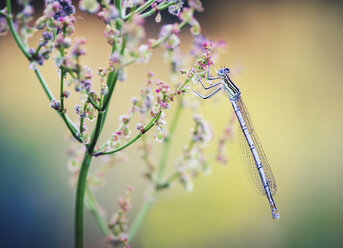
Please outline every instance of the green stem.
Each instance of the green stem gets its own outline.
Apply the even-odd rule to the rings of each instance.
[[[171,141],[172,138],[178,122],[181,113],[182,107],[182,99],[180,99],[176,108],[176,111],[172,120],[170,128],[168,137],[164,140],[164,144],[161,156],[160,164],[157,179],[157,184],[161,183],[168,159],[169,151],[170,151]]]
[[[81,117],[80,120],[80,128],[79,126],[80,133],[81,137],[82,136],[84,129],[83,131],[83,126],[85,118],[83,117]],[[84,104],[83,111],[86,112],[86,107],[87,109],[88,102],[87,102]]]
[[[154,42],[151,46],[152,49],[154,49],[158,47],[164,42],[171,37],[173,33],[170,33],[160,38]],[[138,57],[136,58],[132,58],[126,62],[125,61],[122,65],[122,67],[125,67],[137,61]],[[181,29],[188,23],[184,21],[182,21],[178,26],[179,29]]]
[[[123,18],[125,22],[126,21],[129,20],[134,14],[138,14],[142,12],[151,6],[156,0],[150,0],[148,1],[144,4],[139,7],[134,11],[129,14],[125,17]]]
[[[140,138],[144,135],[143,134],[147,132],[154,126],[155,122],[159,120],[161,113],[162,112],[159,112],[156,117],[153,118],[144,128],[144,132],[142,132],[138,134],[131,140],[126,144],[122,146],[111,151],[105,152],[101,152],[93,153],[92,155],[97,157],[98,156],[113,154],[122,150],[129,146],[135,142]]]
[[[86,187],[86,201],[85,201],[87,209],[90,211],[96,220],[96,221],[100,227],[100,228],[105,236],[108,236],[110,233],[107,222],[100,214],[98,210],[97,203],[95,197],[93,193],[89,187]]]
[[[161,155],[160,165],[157,180],[155,189],[154,194],[155,195],[159,189],[158,187],[163,177],[164,172],[168,156],[170,149],[171,139],[175,131],[182,109],[182,99],[180,99],[176,108],[176,111],[173,117],[170,128],[168,137],[165,141],[163,149]],[[131,242],[133,239],[137,231],[141,225],[144,219],[147,214],[153,203],[153,198],[147,200],[142,206],[133,223],[129,231],[128,241]],[[181,89],[189,80],[185,80],[187,81],[182,85]]]
[[[75,217],[74,221],[75,243],[75,248],[83,248],[83,244],[84,212],[84,198],[86,187],[86,180],[92,157],[91,154],[89,154],[86,150],[84,157],[81,168],[78,180],[76,193],[75,204]]]
[[[171,1],[166,4],[165,3],[167,2],[163,2],[161,3],[157,6],[157,10],[161,11],[164,10],[170,6],[175,4],[175,2],[173,1]],[[142,14],[140,16],[145,18],[150,16],[154,14],[157,11],[154,8],[150,10],[149,11]]]
[[[115,0],[115,5],[119,13],[121,18],[123,17],[122,14],[122,1],[120,0]]]
[[[65,71],[63,67],[61,67],[60,70],[61,70],[60,81],[60,96],[61,108],[61,112],[64,113],[64,79]]]
[[[171,37],[173,33],[170,33],[168,34],[163,37],[162,37],[156,41],[156,42],[151,45],[151,48],[156,48],[162,44],[164,42]],[[182,29],[187,23],[188,22],[184,21],[182,22],[178,25],[179,29]]]
[[[14,27],[12,18],[11,9],[11,2],[10,0],[6,0],[7,14],[6,19],[8,23],[10,30],[11,33],[15,40],[15,41],[22,52],[29,61],[31,59],[31,55],[28,52],[25,46],[21,40],[19,36]]]
[[[67,127],[75,139],[82,143],[82,141],[77,135],[77,134],[79,131],[75,124],[72,121],[66,114],[58,110],[56,111],[63,120],[65,123]],[[34,71],[40,83],[50,102],[54,99],[55,99],[53,95],[42,76],[39,70],[36,68]]]
[[[77,185],[77,189],[75,201],[75,220],[74,224],[75,240],[75,248],[83,248],[83,223],[84,201],[85,191],[88,172],[93,152],[100,135],[106,118],[106,114],[109,106],[109,101],[107,101],[106,105],[103,106],[103,111],[98,111],[97,121],[96,125],[93,131],[90,144],[86,152],[85,151],[84,159],[82,163]],[[114,71],[109,75],[108,82],[111,86],[111,89],[108,94],[109,99],[113,92],[116,81],[116,75],[111,74],[116,72]]]
[[[88,95],[88,100],[96,110],[100,111],[101,109],[97,103],[96,103],[92,97],[93,96]]]
[[[134,220],[133,224],[132,224],[128,234],[128,242],[131,243],[131,242],[134,238],[136,234],[144,219],[154,202],[154,200],[153,199],[149,199],[143,204],[139,211],[139,212]]]

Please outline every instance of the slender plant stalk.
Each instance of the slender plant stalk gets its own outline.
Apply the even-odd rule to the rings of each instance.
[[[87,189],[87,177],[92,158],[98,140],[105,122],[109,105],[116,84],[118,73],[114,71],[107,76],[107,83],[109,90],[108,94],[105,96],[102,104],[97,105],[93,99],[88,100],[98,111],[97,122],[92,134],[90,144],[86,145],[86,149],[79,174],[76,192],[75,203],[74,229],[75,233],[75,248],[83,248],[84,218],[85,192],[87,192],[88,207],[96,219],[101,229],[105,235],[110,234],[106,223],[98,212],[96,206],[96,200],[91,191]],[[70,71],[66,71],[61,67],[61,84],[60,89],[61,111],[57,110],[57,112],[63,120],[75,139],[82,143],[81,138],[76,135],[80,132],[76,126],[65,113],[64,109],[63,84],[64,77],[66,72],[74,76]],[[11,0],[6,0],[7,13],[6,18],[11,33],[18,47],[29,61],[32,61],[32,57],[16,31],[13,23],[11,11]],[[153,199],[149,199],[142,207],[130,231],[129,240],[133,238],[148,211],[153,203]],[[115,153],[127,147],[132,144],[153,127],[156,121],[160,118],[161,112],[151,120],[142,133],[139,134],[124,146],[110,152]],[[35,67],[34,71],[45,93],[50,101],[55,99],[39,70]],[[155,0],[150,0],[141,6],[124,18],[124,21],[128,20],[134,13],[139,14],[149,7]],[[151,47],[156,48],[169,38],[171,34],[157,40]],[[162,177],[166,161],[166,159],[161,161],[160,171],[162,171],[160,181]],[[164,154],[168,155],[170,141],[166,141]],[[170,135],[174,131],[178,118],[172,122]],[[121,8],[122,0],[116,0],[115,2],[118,8]],[[170,6],[173,2],[164,5],[160,4],[161,10]],[[120,52],[122,56],[125,49],[125,39]],[[185,26],[187,22],[183,22],[178,25],[180,29]],[[186,85],[190,79],[189,77],[179,89]],[[146,15],[154,14],[152,12],[147,12]],[[112,52],[116,49],[114,43]],[[174,117],[179,115],[179,110]]]
[[[157,0],[148,0],[148,1],[139,7],[133,12],[129,14],[126,17],[122,18],[126,21],[130,19],[134,14],[138,14],[142,12],[151,6],[151,4],[155,2]]]
[[[156,185],[153,196],[146,201],[144,203],[138,213],[129,231],[128,238],[129,243],[133,240],[138,230],[154,202],[154,199],[158,191],[159,190],[157,186],[161,183],[167,162],[167,160],[170,150],[171,140],[175,131],[180,115],[182,111],[182,99],[179,99],[179,101],[174,114],[169,131],[169,136],[165,139],[160,161],[159,168]]]
[[[84,217],[84,196],[86,188],[86,180],[92,157],[93,156],[86,151],[83,160],[80,172],[78,179],[76,194],[75,205],[74,228],[75,228],[74,232],[75,238],[74,243],[75,241],[75,248],[83,248],[83,236],[84,220],[83,215]]]
[[[142,132],[137,135],[130,141],[126,144],[114,150],[106,152],[101,152],[95,153],[92,155],[96,156],[105,155],[113,154],[120,151],[134,143],[136,141],[143,136],[143,134],[150,130],[154,125],[156,121],[160,118],[161,114],[161,112],[159,112],[146,126],[144,129],[144,132]]]
[[[140,209],[139,212],[134,220],[133,224],[132,224],[128,234],[128,242],[131,243],[135,236],[144,219],[154,202],[154,200],[152,199],[150,199],[146,201],[145,202]]]
[[[182,107],[182,99],[179,99],[174,116],[172,120],[170,128],[168,137],[164,140],[164,144],[163,149],[161,154],[158,174],[157,179],[157,184],[160,184],[163,177],[168,159],[169,151],[170,151],[171,141],[172,138],[178,122],[181,113]]]
[[[85,194],[87,177],[89,168],[94,150],[97,142],[101,133],[106,116],[107,111],[109,106],[109,100],[103,107],[103,111],[98,112],[97,120],[95,128],[93,131],[89,147],[85,152],[83,162],[82,162],[79,176],[78,180],[77,187],[75,202],[75,219],[74,223],[75,241],[75,248],[83,248],[83,243],[84,225],[83,221],[84,217],[84,198]],[[109,79],[110,89],[108,98],[110,98],[113,93],[115,87],[117,76],[116,72],[114,71],[109,74],[108,79]]]
[[[6,19],[9,25],[10,31],[15,40],[15,41],[20,49],[27,59],[31,60],[31,57],[22,41],[21,40],[19,36],[14,27],[12,18],[11,7],[11,2],[10,0],[6,0],[6,2],[7,14]]]
[[[27,49],[21,40],[19,36],[14,27],[12,18],[11,9],[11,2],[10,0],[6,0],[7,14],[6,19],[8,23],[10,30],[11,33],[17,45],[22,52],[28,60],[32,60],[30,55],[27,51]],[[76,126],[66,114],[57,110],[56,112],[57,112],[64,121],[69,130],[75,139],[79,141],[80,142],[82,142],[80,138],[77,136],[78,130]],[[34,71],[41,85],[49,100],[51,102],[54,98],[55,99],[53,95],[42,76],[38,68],[35,68]]]
[[[91,212],[99,226],[104,235],[104,236],[108,236],[110,234],[110,230],[108,229],[108,225],[106,220],[102,217],[98,210],[97,203],[94,195],[89,187],[86,187],[86,199],[85,203],[88,210]]]
[[[174,0],[169,2],[164,2],[160,3],[157,7],[157,10],[161,11],[164,10],[170,6],[175,4]],[[140,16],[145,18],[150,16],[154,14],[156,11],[156,9],[154,8],[150,10],[149,11],[142,14]]]

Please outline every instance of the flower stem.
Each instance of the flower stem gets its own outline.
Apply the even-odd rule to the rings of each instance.
[[[176,108],[176,111],[173,117],[169,131],[169,134],[167,138],[164,143],[163,150],[161,154],[161,157],[159,169],[156,185],[159,185],[161,180],[162,180],[167,160],[168,155],[170,150],[170,142],[176,128],[181,113],[182,107],[182,99],[180,99]],[[129,243],[134,239],[135,235],[136,234],[144,219],[154,202],[154,197],[158,191],[158,187],[155,187],[154,194],[151,198],[146,201],[145,201],[135,219],[129,231],[128,238]]]
[[[87,176],[91,161],[92,157],[91,154],[89,154],[86,150],[84,157],[81,167],[81,168],[78,180],[76,193],[75,206],[74,233],[75,231],[75,248],[83,248],[83,244],[84,212],[84,198],[86,187]]]
[[[136,141],[143,136],[143,134],[149,131],[154,125],[156,121],[160,118],[161,112],[159,112],[146,126],[143,133],[141,132],[138,134],[131,140],[126,144],[122,146],[111,151],[105,152],[101,152],[93,153],[92,155],[97,157],[97,156],[113,154],[122,150],[134,143]]]
[[[61,108],[61,112],[64,113],[64,81],[65,71],[63,67],[61,67],[60,70],[61,70],[60,81],[60,96]]]
[[[77,185],[77,188],[75,202],[75,223],[74,221],[75,248],[83,248],[83,223],[84,205],[84,201],[85,193],[88,171],[92,157],[92,153],[94,152],[95,147],[100,135],[105,121],[107,112],[109,105],[110,99],[113,93],[115,87],[117,76],[116,72],[114,71],[109,74],[108,79],[108,84],[111,86],[108,95],[109,100],[103,106],[103,110],[98,112],[97,121],[96,125],[93,131],[90,144],[85,152],[84,158],[82,163]]]
[[[85,203],[87,208],[93,215],[96,220],[96,221],[100,227],[100,228],[105,236],[108,236],[110,232],[108,228],[108,226],[107,222],[101,215],[98,210],[97,203],[94,195],[89,187],[86,187],[86,199]]]
[[[178,106],[177,104],[176,111],[172,120],[170,128],[168,137],[164,140],[164,144],[161,156],[160,164],[157,179],[157,184],[161,183],[165,169],[168,160],[169,150],[170,152],[171,139],[173,136],[175,130],[181,113],[182,107],[182,99],[179,99]]]
[[[145,202],[140,209],[139,212],[134,220],[133,224],[132,224],[128,234],[128,242],[131,243],[131,242],[134,238],[136,234],[144,219],[154,202],[154,200],[152,199],[150,199],[146,201]]]
[[[82,143],[82,140],[77,136],[78,130],[78,129],[74,123],[72,121],[66,114],[58,110],[56,111],[63,120],[65,123],[67,127],[75,139]],[[43,78],[43,77],[38,69],[36,68],[34,71],[41,85],[49,100],[49,101],[53,101],[51,100],[55,99],[47,84]]]
[[[123,18],[124,20],[125,21],[129,20],[134,14],[138,14],[142,12],[151,6],[152,3],[156,1],[157,0],[150,0],[148,1],[139,7],[134,11],[129,14],[125,17]]]
[[[167,3],[165,2],[160,3],[157,7],[157,10],[161,11],[164,10],[170,6],[175,4],[175,2],[173,1],[171,1]],[[149,11],[142,14],[140,16],[145,18],[150,16],[153,15],[156,11],[156,9],[152,8],[154,9],[149,10]]]
[[[6,18],[7,21],[10,29],[10,31],[15,40],[15,41],[22,52],[29,61],[31,58],[31,57],[22,41],[21,40],[19,36],[14,27],[12,18],[11,9],[11,2],[10,0],[6,0],[7,15]]]

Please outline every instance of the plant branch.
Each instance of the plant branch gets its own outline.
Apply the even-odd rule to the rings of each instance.
[[[173,33],[169,33],[155,41],[151,46],[152,49],[158,48],[160,45],[171,37]],[[133,58],[122,64],[123,67],[127,66],[137,61],[139,59],[137,58]],[[188,23],[184,21],[182,21],[178,26],[179,29],[181,29]]]
[[[133,224],[132,224],[128,234],[128,242],[131,243],[131,242],[134,238],[136,234],[144,219],[154,202],[154,199],[152,198],[146,201],[145,201],[134,220]]]
[[[86,151],[84,155],[84,158],[81,166],[80,173],[78,179],[76,194],[75,203],[74,229],[75,241],[74,239],[75,244],[75,248],[83,248],[83,240],[84,218],[84,198],[86,187],[87,176],[90,165],[93,156]]]
[[[164,144],[163,149],[161,155],[161,157],[157,179],[157,182],[155,183],[159,184],[161,182],[166,166],[168,159],[169,152],[170,150],[171,140],[173,136],[175,130],[182,110],[182,99],[180,99],[176,108],[176,111],[172,120],[170,128],[168,137],[164,140]]]
[[[122,19],[125,21],[126,21],[130,19],[134,14],[139,14],[151,6],[156,0],[150,0],[148,1],[139,7],[134,11],[129,14]]]
[[[135,142],[140,138],[154,126],[156,121],[158,121],[160,117],[162,112],[160,111],[144,128],[144,132],[141,132],[138,134],[131,140],[126,144],[118,148],[111,151],[105,152],[101,152],[93,153],[92,155],[97,157],[98,156],[113,154],[122,150],[129,146]]]
[[[92,97],[93,96],[88,95],[88,100],[96,110],[101,111],[101,109],[97,103],[96,103]]]
[[[56,111],[63,120],[65,123],[67,127],[75,139],[82,143],[82,141],[77,135],[77,134],[79,131],[75,124],[72,121],[66,114],[58,110],[56,110]],[[50,102],[54,99],[55,99],[53,95],[42,76],[38,68],[35,68],[34,71],[40,83]]]
[[[175,4],[175,2],[173,1],[171,1],[167,3],[165,2],[160,3],[157,7],[158,12],[159,11],[160,11],[164,10],[170,6]],[[156,11],[156,9],[153,8],[147,12],[144,13],[140,15],[140,16],[145,18],[150,16],[154,14]]]
[[[7,15],[6,18],[8,24],[10,29],[10,31],[15,40],[16,43],[22,52],[28,60],[31,60],[31,56],[28,52],[25,46],[21,40],[19,36],[14,27],[13,22],[11,10],[11,2],[10,0],[6,0]]]
[[[89,210],[96,220],[96,221],[100,227],[100,228],[105,236],[107,236],[110,234],[110,230],[108,229],[108,225],[106,220],[102,217],[98,210],[97,202],[93,193],[89,187],[86,187],[86,198],[85,203],[88,210]]]

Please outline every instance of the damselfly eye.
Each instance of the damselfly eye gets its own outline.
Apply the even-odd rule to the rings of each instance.
[[[219,69],[218,74],[222,75],[223,73],[224,75],[224,70],[223,69]]]
[[[225,68],[225,73],[230,73],[230,69],[229,68]]]

